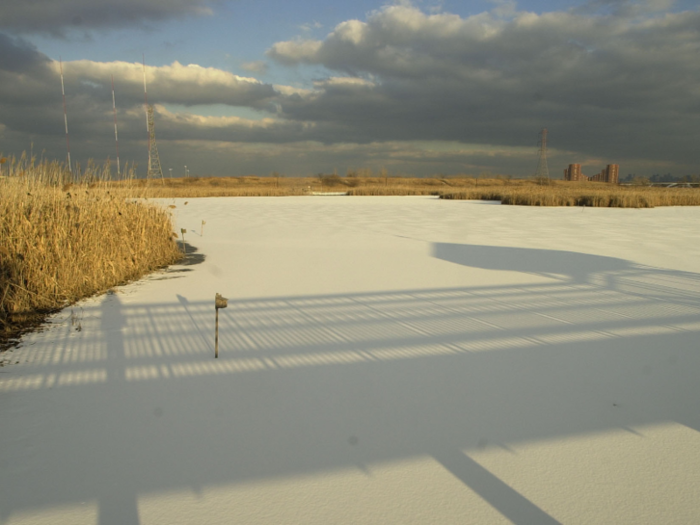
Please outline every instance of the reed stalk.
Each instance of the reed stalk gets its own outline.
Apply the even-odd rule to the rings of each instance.
[[[110,166],[98,167],[92,164],[82,171],[72,174],[59,162],[35,162],[23,156],[6,162],[0,183],[0,339],[11,337],[24,327],[48,313],[177,261],[182,256],[173,238],[171,218],[164,209],[140,199],[127,179],[119,189],[107,182]],[[127,178],[134,173],[127,168]]]

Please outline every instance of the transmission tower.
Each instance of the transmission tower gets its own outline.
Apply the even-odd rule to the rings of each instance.
[[[156,143],[153,113],[153,106],[149,105],[147,108],[147,121],[149,137],[149,153],[147,177],[148,180],[155,178],[160,177],[164,184],[162,169]]]
[[[147,91],[147,85],[145,59],[145,55],[142,55],[143,61],[144,94],[144,98],[147,120],[148,144],[148,160],[147,181],[160,176],[162,182],[164,185],[164,180],[156,144],[155,135],[155,130],[153,114],[153,106],[148,104]]]
[[[112,82],[112,89],[113,111],[114,128],[115,136],[116,151],[117,171],[117,176],[120,177],[120,167],[119,148],[118,137],[117,118],[116,105],[114,85],[114,78],[112,74],[111,78]]]
[[[60,57],[60,74],[62,91],[63,101],[64,118],[66,141],[67,149],[67,153],[68,169],[71,174],[72,172],[70,149],[67,118],[67,110],[65,93],[63,72],[62,65],[62,60]]]
[[[539,148],[539,159],[537,169],[535,175],[536,179],[544,178],[549,179],[549,174],[547,160],[547,129],[543,128],[540,133]]]

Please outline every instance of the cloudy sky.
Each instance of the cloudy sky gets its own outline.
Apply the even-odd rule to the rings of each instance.
[[[700,173],[700,8],[695,0],[405,0],[384,2],[377,0],[3,0],[0,4],[0,150],[4,155],[31,151],[38,157],[66,159],[59,58],[63,63],[72,159],[77,161],[115,159],[111,80],[114,75],[121,162],[135,162],[142,176],[147,165],[147,137],[144,107],[142,58],[145,54],[149,102],[155,106],[157,143],[165,175],[182,176],[186,164],[193,175],[266,175],[274,170],[292,177],[367,167],[407,175],[502,173],[525,178],[536,170],[538,131],[549,129],[549,172],[558,178],[568,163],[581,162],[585,174],[592,175],[609,163],[621,164],[621,174]]]

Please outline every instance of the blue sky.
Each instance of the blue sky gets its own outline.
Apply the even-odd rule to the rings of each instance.
[[[496,1],[296,2],[277,0],[101,0],[34,0],[0,5],[0,152],[16,154],[31,147],[52,159],[65,156],[60,85],[56,61],[63,58],[73,157],[80,160],[114,158],[110,74],[115,76],[122,161],[135,161],[143,172],[147,159],[137,67],[144,53],[148,67],[149,101],[155,105],[158,145],[164,168],[186,164],[200,175],[266,174],[272,171],[301,175],[369,167],[407,175],[500,173],[528,177],[535,170],[537,133],[544,126],[550,130],[550,170],[556,177],[569,162],[580,162],[590,176],[612,161],[621,164],[623,173],[698,173],[696,149],[700,106],[700,9],[689,0]]]

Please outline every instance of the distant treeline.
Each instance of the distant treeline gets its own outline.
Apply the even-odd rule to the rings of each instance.
[[[700,175],[691,175],[675,176],[669,173],[665,174],[654,174],[650,177],[642,177],[635,174],[629,174],[625,177],[620,179],[620,182],[625,182],[629,183],[642,181],[652,183],[672,183],[676,182],[685,183],[700,183]]]

